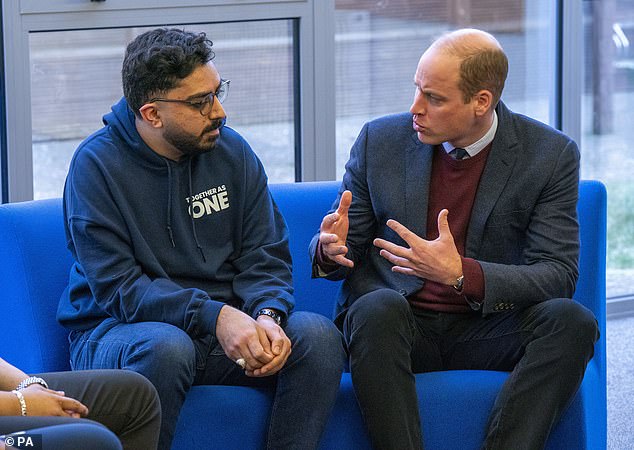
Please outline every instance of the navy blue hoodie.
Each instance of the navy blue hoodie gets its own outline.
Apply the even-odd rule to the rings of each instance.
[[[61,324],[72,330],[87,330],[110,316],[123,323],[157,321],[176,325],[194,338],[214,333],[219,312],[223,304],[230,304],[253,316],[263,307],[274,308],[288,314],[294,305],[287,228],[268,190],[266,174],[260,162],[245,140],[231,128],[224,126],[213,150],[194,156],[184,156],[177,162],[161,157],[145,144],[136,130],[133,113],[122,98],[104,118],[105,127],[88,137],[76,150],[69,169],[64,192],[64,215],[67,244],[75,260],[70,272],[69,285],[61,297],[57,317]]]

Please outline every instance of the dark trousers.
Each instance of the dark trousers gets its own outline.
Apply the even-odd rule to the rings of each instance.
[[[159,435],[160,421],[160,404],[155,390],[151,383],[137,373],[121,370],[87,370],[83,371],[45,373],[37,376],[44,378],[52,390],[64,391],[66,396],[77,399],[88,407],[89,413],[86,419],[77,419],[66,417],[0,417],[0,436],[21,431],[41,435],[44,450],[60,449],[105,450],[122,448],[145,450],[156,449]]]
[[[349,309],[343,323],[343,331],[348,348],[353,385],[375,449],[423,449],[414,373],[444,370],[472,369],[511,371],[510,375],[498,395],[489,419],[485,442],[481,448],[505,450],[543,449],[550,432],[572,399],[582,381],[586,366],[593,354],[594,344],[599,337],[598,327],[592,312],[571,299],[555,299],[539,303],[525,309],[484,316],[477,314],[455,314],[420,311],[413,311],[406,299],[394,290],[381,289],[358,298]]]

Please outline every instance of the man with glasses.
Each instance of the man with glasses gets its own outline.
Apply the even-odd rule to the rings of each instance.
[[[72,369],[119,368],[134,370],[146,376],[157,387],[163,412],[159,448],[169,449],[184,397],[193,384],[226,384],[275,387],[275,395],[266,448],[316,448],[335,400],[345,359],[341,335],[328,319],[312,313],[292,311],[294,304],[287,228],[269,192],[264,168],[245,140],[225,124],[225,112],[221,104],[227,95],[230,81],[222,79],[213,63],[212,43],[202,34],[173,29],[157,29],[142,34],[128,45],[122,71],[124,97],[104,117],[105,127],[86,139],[78,148],[71,163],[64,191],[64,215],[68,245],[75,260],[58,311],[58,320],[70,330]]]

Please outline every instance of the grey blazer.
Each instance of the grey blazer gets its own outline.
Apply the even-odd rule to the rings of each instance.
[[[464,256],[476,259],[483,269],[485,284],[485,297],[482,309],[484,315],[518,307],[522,308],[551,298],[572,298],[578,276],[579,239],[576,207],[578,198],[579,154],[577,145],[569,137],[537,121],[512,112],[501,102],[497,105],[498,127],[477,191],[467,232]],[[404,241],[385,224],[389,218],[395,219],[423,238],[426,233],[426,221],[433,147],[419,141],[413,128],[411,114],[404,113],[382,117],[365,124],[352,148],[338,197],[334,202],[331,212],[336,209],[341,193],[346,189],[352,191],[353,199],[349,214],[348,257],[356,263],[353,269],[341,267],[325,277],[334,280],[346,278],[339,293],[337,313],[341,313],[363,294],[381,288],[393,289],[406,296],[420,289],[426,280],[392,272],[390,263],[380,256],[372,241],[377,236],[404,246]],[[313,277],[319,276],[315,261],[318,233],[310,243],[310,253],[313,260]]]

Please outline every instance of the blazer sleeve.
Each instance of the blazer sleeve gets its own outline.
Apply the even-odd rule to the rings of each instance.
[[[373,209],[366,176],[366,157],[368,144],[369,124],[365,123],[351,150],[349,159],[346,165],[344,177],[337,196],[328,213],[334,212],[338,207],[343,192],[348,189],[352,194],[352,202],[348,212],[349,222],[349,230],[346,243],[348,250],[346,257],[357,265],[366,255],[373,239],[376,234],[377,222]],[[309,248],[312,264],[312,274],[313,278],[323,277],[332,280],[340,280],[346,277],[352,269],[340,265],[336,270],[325,274],[318,269],[316,253],[318,249],[319,231],[311,240]]]

